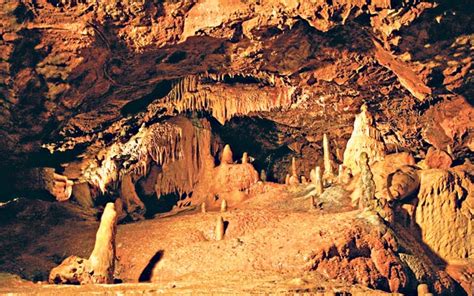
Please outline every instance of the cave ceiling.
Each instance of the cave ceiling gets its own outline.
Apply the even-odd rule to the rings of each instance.
[[[373,112],[387,146],[394,151],[409,150],[419,154],[430,145],[442,148],[452,144],[455,151],[469,156],[473,147],[472,128],[472,57],[473,37],[472,6],[466,1],[238,1],[224,0],[188,1],[142,1],[38,0],[34,1],[12,1],[3,4],[1,22],[0,149],[3,154],[2,166],[31,165],[50,165],[47,150],[67,162],[75,158],[90,158],[113,143],[129,141],[140,129],[164,122],[179,114],[206,114],[228,129],[240,130],[234,118],[241,116],[253,118],[244,130],[270,149],[278,149],[281,145],[298,152],[305,146],[320,140],[327,132],[341,150],[350,136],[354,116],[365,102]],[[266,134],[257,127],[259,120],[271,123],[272,133]]]

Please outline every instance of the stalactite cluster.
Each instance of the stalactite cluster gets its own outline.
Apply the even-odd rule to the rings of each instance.
[[[103,149],[97,156],[95,160],[90,162],[83,172],[83,176],[86,181],[100,189],[104,193],[108,185],[115,184],[124,175],[131,172],[138,175],[146,175],[150,164],[152,161],[159,165],[174,161],[181,157],[182,153],[180,143],[182,132],[180,128],[167,123],[158,123],[147,127],[142,126],[137,134],[124,143],[117,142],[108,147]]]
[[[257,81],[256,83],[246,84],[241,85],[250,90],[246,92],[235,92],[230,85],[240,82],[238,81],[226,84],[226,79],[232,79],[240,75],[232,74],[203,74],[201,75],[190,75],[177,80],[169,94],[162,100],[150,106],[148,113],[152,114],[165,106],[180,113],[192,111],[207,111],[222,124],[229,120],[234,116],[239,115],[246,115],[252,112],[266,111],[270,111],[276,108],[283,108],[291,105],[293,95],[296,88],[289,85],[282,79],[276,79],[274,75],[266,74],[254,74],[247,76],[243,75],[241,79],[251,77]],[[263,83],[273,87],[263,89],[258,86]],[[213,82],[212,87],[209,86],[208,82]]]

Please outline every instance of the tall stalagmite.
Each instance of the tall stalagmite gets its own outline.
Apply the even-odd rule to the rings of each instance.
[[[353,175],[357,174],[360,170],[358,159],[362,152],[366,152],[369,159],[369,165],[384,158],[385,154],[385,147],[380,132],[376,129],[373,117],[368,110],[367,106],[363,105],[361,108],[361,113],[356,116],[354,123],[354,128],[351,136],[347,144],[346,149],[344,152],[344,160],[343,162],[344,166],[350,169]]]
[[[325,179],[331,180],[334,176],[332,164],[331,154],[330,149],[329,140],[327,134],[323,134],[323,148],[324,168],[324,173],[323,175]]]

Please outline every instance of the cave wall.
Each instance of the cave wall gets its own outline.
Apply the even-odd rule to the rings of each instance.
[[[363,103],[369,104],[389,151],[410,151],[423,158],[429,145],[443,150],[450,144],[455,156],[472,158],[473,141],[472,74],[472,5],[467,1],[347,1],[343,3],[322,1],[266,1],[258,2],[218,0],[194,1],[129,1],[49,0],[25,1],[2,2],[1,18],[0,129],[0,166],[4,182],[19,169],[50,165],[62,173],[64,165],[78,160],[86,163],[104,149],[118,142],[127,142],[144,126],[160,123],[177,114],[197,111],[213,116],[223,125],[222,132],[231,138],[232,117],[248,115],[250,130],[259,130],[260,123],[251,121],[259,118],[275,128],[268,134],[252,132],[256,143],[264,143],[255,149],[258,166],[272,172],[274,179],[281,180],[292,156],[296,157],[304,174],[320,160],[322,133],[329,134],[335,160],[340,158],[351,132],[354,117]],[[258,159],[264,155],[278,161]]]

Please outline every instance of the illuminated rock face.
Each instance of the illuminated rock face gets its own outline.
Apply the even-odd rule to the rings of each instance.
[[[453,169],[447,170],[435,169],[425,170],[420,173],[420,190],[418,196],[418,202],[416,206],[414,222],[417,224],[421,231],[423,241],[437,254],[442,258],[448,261],[457,259],[468,258],[472,258],[474,254],[473,227],[472,210],[474,207],[474,185],[471,178],[473,171],[472,165],[465,165]]]

